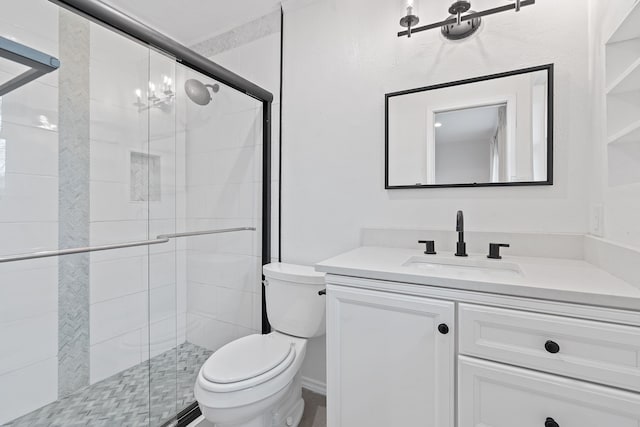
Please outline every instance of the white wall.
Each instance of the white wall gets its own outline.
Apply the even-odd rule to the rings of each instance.
[[[437,30],[416,34],[410,39],[396,37],[400,10],[396,3],[383,0],[317,0],[306,6],[285,10],[284,82],[283,127],[282,256],[284,261],[311,264],[359,246],[361,227],[402,227],[453,229],[456,209],[464,209],[468,230],[572,232],[587,231],[589,153],[588,38],[587,3],[581,0],[552,1],[542,0],[520,12],[487,17],[482,30],[470,40],[456,43],[444,41]],[[543,64],[556,63],[555,118],[555,185],[551,187],[405,190],[384,191],[384,93]],[[312,343],[304,371],[305,375],[324,382],[325,374],[323,343]],[[421,14],[425,22],[445,17],[449,1],[423,2]],[[495,6],[495,2],[478,0],[473,7],[479,9]]]
[[[614,2],[599,0],[590,0],[591,13],[590,18],[590,41],[592,48],[590,68],[592,86],[591,89],[593,110],[592,131],[594,136],[593,145],[593,166],[589,182],[592,189],[592,219],[595,208],[599,205],[603,207],[604,217],[604,229],[597,233],[614,242],[640,249],[640,225],[637,220],[640,209],[640,187],[638,183],[621,185],[609,180],[609,174],[613,172],[622,173],[637,173],[637,159],[629,163],[608,158],[610,154],[607,150],[607,115],[605,95],[605,56],[604,43],[615,27],[638,0],[621,0]],[[626,104],[626,113],[638,115],[637,98],[638,92],[630,94],[637,100]],[[596,233],[594,218],[590,229]],[[614,130],[618,124],[612,122],[611,125]],[[632,51],[628,51],[628,57],[632,58]],[[640,51],[636,46],[636,58]],[[629,119],[624,116],[620,122]]]
[[[449,141],[436,144],[437,156],[435,168],[436,183],[476,183],[491,182],[490,166],[491,162],[490,140],[477,140],[456,141]]]
[[[0,191],[0,254],[9,255],[58,248],[58,134],[56,129],[43,129],[39,116],[46,116],[50,125],[58,125],[58,79],[55,73],[43,77],[0,98],[0,143],[6,148],[4,161],[0,160],[0,170],[4,183]],[[0,264],[0,397],[0,424],[55,400],[57,396],[58,306],[58,263],[56,259],[42,259],[14,263]],[[18,2],[3,2],[0,17],[0,35],[20,42],[53,55],[58,55],[58,8],[45,0],[26,0]],[[9,61],[3,59],[0,63],[0,78],[3,82],[17,74]]]

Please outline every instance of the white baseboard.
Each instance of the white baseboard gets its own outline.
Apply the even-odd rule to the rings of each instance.
[[[326,396],[327,392],[326,391],[326,384],[322,382],[306,377],[302,377],[302,387],[311,391],[315,393],[320,394]]]

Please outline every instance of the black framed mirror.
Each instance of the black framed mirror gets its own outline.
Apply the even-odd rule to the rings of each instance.
[[[386,94],[385,100],[385,189],[553,185],[553,63],[540,66]]]

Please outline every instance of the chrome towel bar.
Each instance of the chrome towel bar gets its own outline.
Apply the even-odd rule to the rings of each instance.
[[[0,257],[0,263],[4,263],[27,260],[51,257],[84,253],[103,251],[143,246],[147,246],[168,243],[170,239],[177,238],[233,232],[244,231],[255,231],[256,227],[239,227],[235,228],[221,229],[198,231],[160,235],[155,239],[149,240],[128,242],[76,248],[36,252],[32,253]]]
[[[175,238],[190,237],[204,235],[216,234],[232,232],[245,231],[256,231],[256,227],[238,227],[236,228],[221,229],[200,231],[169,234],[158,235],[156,239],[161,239],[166,238],[170,239]]]
[[[155,239],[153,240],[137,241],[131,242],[85,247],[57,250],[37,252],[26,254],[4,257],[0,258],[0,263],[4,263],[50,257],[76,254],[110,250],[158,244],[167,243],[170,239]]]

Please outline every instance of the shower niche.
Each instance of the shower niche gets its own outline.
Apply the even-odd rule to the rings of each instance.
[[[161,156],[137,152],[131,152],[130,159],[130,179],[131,183],[130,188],[130,200],[134,202],[154,201],[157,202],[161,200]]]

